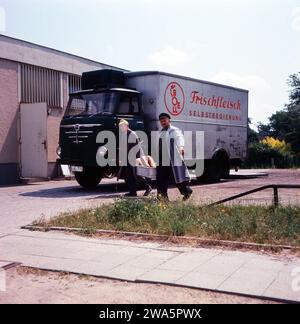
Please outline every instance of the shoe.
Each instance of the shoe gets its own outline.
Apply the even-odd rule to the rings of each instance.
[[[151,187],[147,188],[147,189],[144,194],[143,196],[146,197],[150,195],[152,191],[152,187]]]
[[[186,189],[186,193],[184,194],[183,201],[185,201],[189,200],[189,199],[191,196],[193,192],[193,190],[189,187],[187,188]]]
[[[137,193],[128,193],[123,196],[125,197],[137,197]]]

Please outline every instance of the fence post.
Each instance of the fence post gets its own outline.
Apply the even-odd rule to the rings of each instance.
[[[273,188],[274,197],[273,202],[275,207],[278,207],[279,205],[278,189],[275,185]]]

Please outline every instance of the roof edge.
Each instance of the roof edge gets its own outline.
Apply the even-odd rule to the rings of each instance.
[[[104,63],[78,55],[67,52],[43,45],[25,40],[6,35],[0,33],[0,39],[2,38],[17,42],[20,44],[24,44],[42,49],[44,49],[55,53],[60,54],[67,56],[71,58],[82,60],[93,64],[97,64],[105,66],[109,68],[120,70],[124,72],[130,72],[130,70],[121,68],[119,67]]]
[[[183,76],[182,75],[174,74],[166,72],[153,70],[151,71],[150,69],[150,71],[126,72],[125,73],[126,76],[131,77],[137,76],[156,75],[162,75],[171,77],[180,78],[186,80],[197,82],[201,82],[207,84],[224,87],[227,88],[236,90],[244,92],[249,93],[249,90],[232,86],[227,85],[210,81],[207,81],[195,78]]]

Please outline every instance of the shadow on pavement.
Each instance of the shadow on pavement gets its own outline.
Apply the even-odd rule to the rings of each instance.
[[[48,198],[66,198],[87,197],[87,199],[108,199],[121,197],[125,193],[127,192],[127,187],[125,183],[111,182],[109,183],[104,183],[100,184],[97,188],[93,189],[85,189],[79,186],[80,185],[62,187],[60,186],[55,188],[43,189],[18,194],[25,197]],[[191,187],[197,187],[211,185],[206,183],[200,183],[194,180],[191,183]],[[231,179],[228,179],[212,185],[216,185],[220,184],[235,181]],[[170,189],[176,188],[174,184],[170,184]],[[152,182],[153,189],[156,189],[156,183]],[[138,189],[142,191],[145,189],[141,187]]]
[[[82,188],[78,185],[79,186],[70,186],[44,189],[28,192],[18,194],[25,197],[48,198],[60,198],[92,196],[95,195],[104,194],[103,199],[109,194],[115,196],[120,193],[126,192],[126,185],[123,183],[117,184],[119,183],[110,183],[108,184],[100,184],[97,188],[93,189],[86,189]]]

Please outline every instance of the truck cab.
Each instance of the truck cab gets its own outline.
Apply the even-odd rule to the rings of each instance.
[[[82,90],[74,93],[71,93],[64,117],[61,122],[58,154],[60,155],[59,163],[65,165],[69,165],[74,173],[77,181],[82,187],[89,188],[97,187],[103,177],[114,177],[118,171],[118,162],[111,163],[116,166],[99,167],[96,160],[96,155],[99,147],[104,147],[105,143],[96,143],[96,139],[99,132],[104,131],[112,131],[118,140],[118,122],[121,118],[125,118],[129,123],[132,129],[144,131],[144,121],[142,107],[141,93],[137,90],[125,87],[124,73],[112,70],[102,70],[84,73],[82,77]]]

